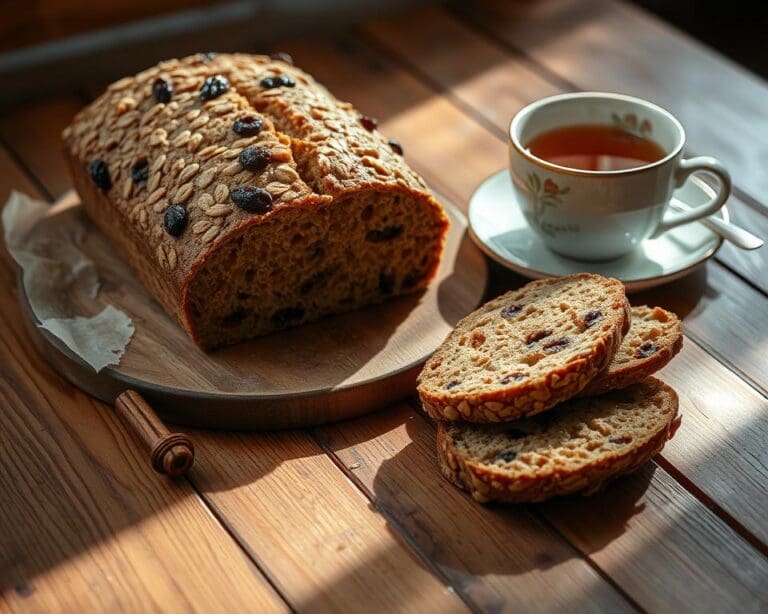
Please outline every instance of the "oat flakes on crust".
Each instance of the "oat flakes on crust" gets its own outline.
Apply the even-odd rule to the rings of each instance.
[[[260,55],[207,54],[169,60],[110,85],[104,94],[78,114],[62,135],[67,163],[86,212],[111,241],[154,296],[200,346],[210,349],[425,288],[437,271],[448,225],[444,211],[395,146],[350,104],[338,100],[308,74],[282,60]]]

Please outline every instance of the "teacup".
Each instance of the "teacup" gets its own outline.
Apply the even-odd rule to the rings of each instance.
[[[512,118],[509,130],[510,171],[518,201],[528,222],[550,249],[568,257],[584,260],[607,260],[629,253],[644,240],[719,211],[730,194],[731,184],[729,172],[717,159],[707,156],[684,159],[682,154],[686,139],[682,125],[670,112],[648,101],[619,94],[587,92],[558,95],[542,99],[525,107]],[[532,154],[526,146],[539,135],[562,126],[587,125],[610,125],[654,141],[665,153],[660,159],[630,168],[615,170],[587,170],[559,165]],[[717,178],[719,185],[716,195],[708,202],[689,211],[674,214],[668,208],[674,190],[695,172],[705,172]]]

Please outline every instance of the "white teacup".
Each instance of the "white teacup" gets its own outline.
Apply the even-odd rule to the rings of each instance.
[[[518,201],[528,222],[550,249],[569,257],[584,260],[608,260],[630,252],[644,240],[716,212],[723,206],[731,191],[730,174],[717,159],[705,156],[683,159],[682,154],[686,139],[683,127],[671,113],[645,100],[618,94],[587,92],[558,95],[542,99],[523,108],[511,121],[509,132],[510,171]],[[623,170],[596,171],[565,167],[534,156],[526,147],[538,134],[562,127],[580,124],[596,124],[613,125],[655,141],[666,153],[660,160]],[[686,213],[672,213],[667,210],[673,191],[684,183],[691,174],[700,171],[714,175],[720,183],[716,196],[710,201]]]

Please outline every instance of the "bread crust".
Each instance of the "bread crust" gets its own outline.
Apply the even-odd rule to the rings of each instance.
[[[608,315],[612,323],[610,329],[594,341],[587,351],[582,352],[577,358],[536,378],[485,391],[468,394],[452,394],[448,391],[436,390],[427,386],[425,382],[433,361],[440,361],[442,352],[459,351],[454,346],[450,335],[425,366],[419,378],[418,394],[425,412],[436,420],[479,422],[492,422],[509,421],[541,413],[576,395],[599,373],[607,368],[620,346],[630,324],[630,307],[620,282],[585,273],[568,277],[547,279],[531,282],[523,288],[532,290],[551,283],[566,280],[573,283],[585,281],[606,284],[606,292],[613,291],[615,298],[612,313]],[[476,314],[471,314],[456,326],[457,331]],[[497,303],[501,305],[508,294],[496,299],[484,307]]]
[[[168,61],[112,84],[100,98],[80,112],[63,134],[65,157],[86,212],[110,239],[147,288],[200,346],[202,342],[190,298],[196,277],[218,252],[232,241],[260,225],[282,219],[288,210],[310,211],[377,193],[407,199],[423,209],[426,221],[415,232],[430,252],[413,283],[395,285],[393,290],[368,302],[423,289],[436,276],[449,220],[420,177],[414,173],[377,130],[361,126],[359,113],[350,105],[337,100],[307,74],[287,63],[264,56],[224,54],[213,57],[194,56]],[[272,195],[272,209],[265,213],[248,212],[230,202],[231,191],[242,185],[256,185]],[[163,228],[163,213],[176,202],[185,206],[188,224],[179,237],[170,236]],[[264,147],[272,153],[266,168],[252,171],[243,167],[237,157],[248,146]],[[215,74],[228,77],[230,88],[210,101],[200,98],[201,83]],[[112,186],[96,188],[87,166],[96,159],[104,162],[109,170]],[[263,128],[255,134],[234,133],[233,122],[248,115],[263,118]],[[173,85],[173,96],[168,103],[157,102],[152,94],[155,79],[165,79]],[[281,76],[294,80],[291,87],[267,87],[260,83],[265,76]],[[133,167],[144,158],[150,170],[141,182],[132,182]],[[205,346],[215,347],[208,334]]]
[[[683,339],[682,325],[676,315],[659,307],[636,306],[632,308],[632,322],[639,322],[646,318],[655,317],[662,321],[664,341],[652,355],[644,358],[633,358],[623,364],[616,364],[619,357],[625,350],[625,346],[630,355],[634,346],[638,341],[634,337],[635,326],[631,327],[612,363],[602,372],[589,382],[586,387],[576,396],[582,397],[600,395],[612,390],[621,389],[641,381],[666,366],[681,349],[683,344]]]
[[[681,420],[678,410],[678,397],[673,389],[655,378],[646,378],[648,382],[659,387],[664,393],[664,410],[670,413],[669,419],[661,425],[659,429],[639,446],[630,448],[622,453],[607,455],[598,461],[590,463],[576,472],[564,470],[550,472],[544,476],[522,476],[513,480],[502,472],[496,472],[480,465],[474,460],[460,453],[453,444],[447,430],[447,423],[437,423],[437,454],[442,475],[455,485],[469,492],[476,501],[484,503],[492,501],[509,502],[540,502],[553,497],[579,493],[586,496],[597,492],[613,479],[635,470],[661,451],[667,441],[675,434]]]

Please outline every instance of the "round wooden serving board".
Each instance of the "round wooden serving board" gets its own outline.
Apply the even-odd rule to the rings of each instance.
[[[22,282],[21,295],[28,317],[28,327],[38,349],[53,367],[70,381],[91,395],[110,403],[125,389],[134,389],[146,398],[165,421],[204,427],[234,429],[299,427],[348,418],[382,407],[413,394],[418,369],[460,319],[480,304],[486,285],[487,269],[484,257],[469,238],[465,218],[452,207],[445,206],[452,223],[439,273],[427,291],[267,336],[207,354],[198,348],[148,293],[99,231],[86,218],[74,193],[68,193],[39,224],[70,224],[77,220],[88,228],[82,249],[96,264],[102,286],[96,298],[83,305],[77,315],[94,315],[110,303],[132,318],[136,331],[119,365],[95,373],[57,338],[37,326]]]

